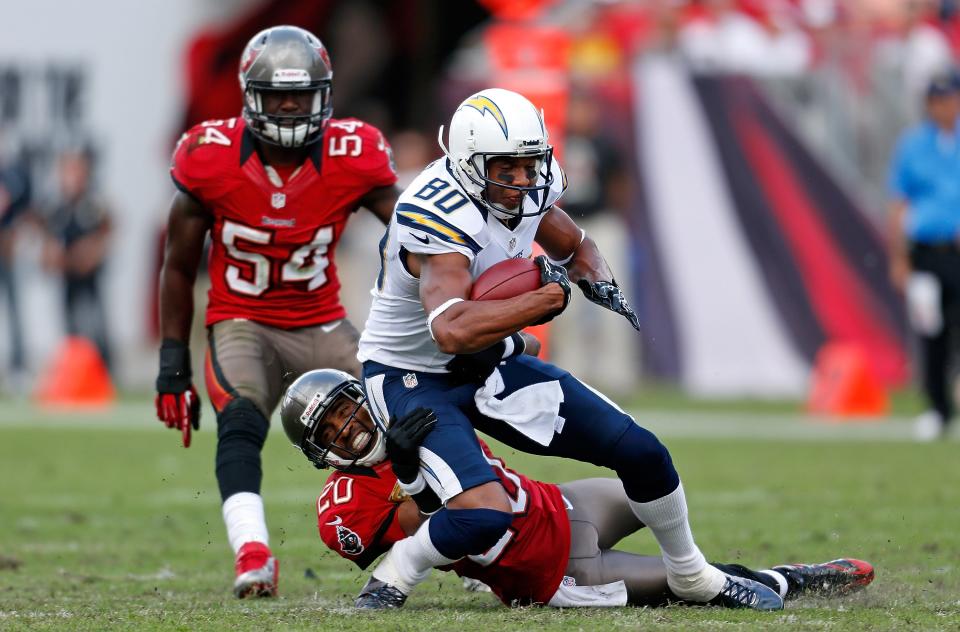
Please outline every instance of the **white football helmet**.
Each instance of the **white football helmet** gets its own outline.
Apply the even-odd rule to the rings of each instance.
[[[498,218],[507,220],[519,217],[539,215],[546,210],[547,193],[553,181],[552,168],[553,147],[548,143],[548,135],[541,111],[522,95],[508,90],[492,88],[477,93],[463,101],[453,115],[449,131],[449,150],[443,143],[443,125],[439,130],[438,143],[453,166],[453,174],[471,197]],[[534,184],[522,187],[495,182],[487,177],[487,162],[491,157],[535,157],[538,176]],[[539,208],[535,213],[523,213],[523,198],[516,209],[508,209],[501,205],[488,201],[487,186],[495,186],[522,191],[532,195]]]

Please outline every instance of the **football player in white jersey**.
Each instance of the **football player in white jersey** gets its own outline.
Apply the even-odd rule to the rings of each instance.
[[[672,592],[690,601],[767,610],[783,608],[779,595],[762,584],[730,576],[708,564],[692,538],[682,484],[665,447],[610,400],[562,370],[523,353],[525,345],[519,330],[559,315],[569,302],[571,278],[591,301],[622,314],[638,330],[639,324],[596,246],[556,204],[567,184],[552,151],[542,115],[524,96],[503,89],[487,89],[463,101],[451,121],[445,157],[429,165],[402,194],[380,248],[382,267],[357,357],[363,362],[364,387],[377,423],[383,427],[419,407],[433,408],[439,421],[420,447],[421,473],[404,491],[414,496],[428,484],[444,504],[415,534],[395,544],[378,566],[356,602],[360,608],[397,607],[434,566],[450,564],[469,554],[493,560],[512,543],[511,519],[526,508],[508,493],[483,455],[474,433],[475,428],[517,449],[531,453],[570,458],[613,469],[623,483],[632,511],[654,533],[662,552]],[[505,301],[467,301],[474,278],[506,258],[531,256],[535,239],[548,255],[536,258],[543,287]]]

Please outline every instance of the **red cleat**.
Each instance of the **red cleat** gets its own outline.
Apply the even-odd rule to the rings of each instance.
[[[787,599],[804,594],[832,597],[845,595],[865,587],[873,581],[875,575],[873,566],[867,562],[855,559],[843,558],[820,564],[799,564],[775,566],[772,570],[779,572],[786,577],[788,584]]]
[[[272,597],[277,595],[279,564],[267,545],[259,542],[248,542],[242,546],[237,554],[235,566],[236,576],[233,589],[234,594],[239,598],[254,597]]]

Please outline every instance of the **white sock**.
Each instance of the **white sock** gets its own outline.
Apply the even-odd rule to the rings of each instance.
[[[248,492],[240,492],[230,496],[223,502],[222,511],[229,543],[235,554],[239,551],[240,547],[247,542],[255,541],[268,545],[268,533],[265,521],[264,510],[262,498],[259,494]]]
[[[757,571],[759,573],[767,575],[773,578],[779,584],[779,593],[781,598],[786,598],[789,586],[785,576],[779,572],[771,569]]]
[[[420,526],[415,534],[395,543],[387,554],[373,572],[373,577],[392,585],[408,595],[412,592],[413,588],[428,577],[433,567],[451,564],[457,561],[441,554],[432,543],[429,534],[429,519]]]
[[[668,573],[668,585],[678,597],[695,601],[708,601],[717,595],[723,587],[726,574],[707,564],[704,556],[694,541],[688,520],[687,506],[682,482],[673,492],[656,500],[641,503],[629,500],[629,505],[635,514],[653,533],[659,544]]]

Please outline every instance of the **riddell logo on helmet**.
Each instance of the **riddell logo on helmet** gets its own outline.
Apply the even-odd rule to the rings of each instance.
[[[310,82],[310,75],[306,70],[300,69],[279,69],[274,72],[272,78],[273,83],[304,82]]]
[[[314,396],[301,415],[300,420],[303,424],[308,424],[313,414],[324,398],[323,393],[318,392]]]

